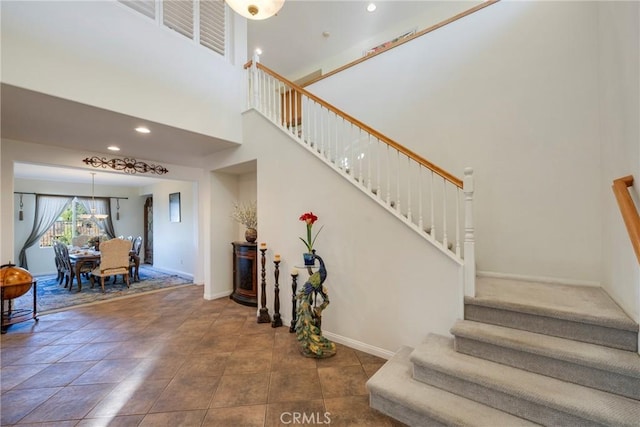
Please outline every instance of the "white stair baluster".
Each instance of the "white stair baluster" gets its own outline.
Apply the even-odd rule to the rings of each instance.
[[[448,245],[447,224],[447,211],[446,207],[447,203],[446,196],[446,181],[443,177],[442,182],[442,187],[443,195],[442,199],[443,211],[443,240],[442,242],[444,249],[448,249]]]
[[[411,184],[411,158],[407,155],[407,219],[409,223],[413,223],[412,214],[412,210],[411,201],[412,203],[411,192],[412,187]]]
[[[400,160],[400,153],[397,149],[396,152],[396,194],[395,207],[396,211],[400,214],[402,214],[401,209],[401,204],[400,181],[400,167],[401,169]]]
[[[420,163],[418,166],[418,190],[419,202],[418,200],[419,206],[419,217],[418,226],[421,232],[424,232],[423,217],[423,184],[422,171],[423,167]]]
[[[271,121],[275,121],[276,119],[276,113],[275,109],[276,99],[275,101],[276,93],[276,81],[277,80],[270,76],[269,80],[270,84],[269,97],[269,105]]]
[[[319,149],[319,153],[322,157],[323,156],[325,151],[325,135],[324,124],[326,121],[326,116],[324,113],[324,107],[320,106],[320,113],[319,117],[320,123],[319,129],[320,127],[320,135],[319,139],[320,146],[318,147]]]
[[[355,176],[354,175],[353,166],[353,152],[354,154],[353,131],[354,125],[350,122],[348,133],[348,137],[347,158],[347,162],[346,169],[351,177]]]
[[[264,84],[264,91],[263,95],[264,99],[263,108],[263,114],[268,117],[270,118],[269,113],[269,86],[270,82],[268,74],[264,73],[263,72]]]
[[[464,168],[463,190],[465,199],[464,207],[465,211],[465,227],[464,250],[464,292],[465,296],[475,297],[475,281],[476,277],[475,254],[475,246],[473,208],[474,182],[473,177],[473,168]]]
[[[382,142],[377,138],[376,139],[377,142],[376,147],[376,154],[377,160],[376,158],[377,166],[377,170],[376,187],[375,185],[376,191],[376,195],[380,200],[381,198],[381,152],[382,154],[381,146]]]
[[[367,163],[367,190],[371,192],[371,138],[371,134],[367,132],[367,147],[366,151]]]
[[[327,110],[328,115],[327,116],[327,141],[326,146],[325,159],[329,160],[330,163],[331,161],[331,145],[332,129],[331,125],[334,121],[332,112],[329,110]]]
[[[298,123],[299,118],[298,103],[298,94],[297,90],[294,89],[293,109],[294,113],[294,124],[292,128],[293,130],[293,135],[297,137],[299,122]]]
[[[430,233],[431,237],[435,240],[436,238],[435,215],[434,201],[435,197],[434,176],[434,172],[430,170],[430,210],[431,224]]]
[[[265,89],[266,83],[266,79],[265,72],[261,70],[260,71],[260,112],[265,115],[266,107],[266,102],[265,98],[267,94]]]
[[[391,207],[391,195],[390,184],[391,186],[390,177],[391,173],[390,172],[390,163],[391,165],[390,156],[391,156],[390,151],[390,147],[388,144],[384,144],[386,145],[386,153],[387,171],[386,182],[387,180],[386,187],[387,193],[386,198],[386,202],[389,207]]]
[[[456,209],[455,238],[455,251],[457,256],[460,257],[460,249],[461,251],[460,242],[460,189],[455,186],[456,205]]]
[[[336,114],[335,138],[334,156],[332,162],[336,167],[339,167],[340,162],[339,155],[340,157],[340,152],[339,148],[340,144],[340,129],[342,129],[343,119]]]
[[[311,141],[309,143],[311,147],[315,147],[317,143],[318,133],[318,106],[317,102],[314,101],[313,123],[313,137]]]
[[[277,103],[276,118],[278,125],[282,128],[282,89],[283,85],[282,82],[278,81],[277,88]]]
[[[252,88],[251,103],[251,107],[258,109],[260,93],[259,95],[259,71],[257,65],[259,62],[259,56],[254,53],[251,68],[251,84]]]
[[[361,128],[358,128],[358,138],[357,136],[358,146],[357,156],[358,162],[358,182],[362,187],[363,183],[363,169],[362,165],[363,153],[361,146],[362,130]]]

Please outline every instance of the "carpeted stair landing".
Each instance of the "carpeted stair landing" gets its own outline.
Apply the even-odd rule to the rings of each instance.
[[[411,426],[463,425],[468,426],[509,426],[538,424],[552,426],[640,426],[640,357],[637,353],[638,326],[601,289],[482,278],[478,280],[476,298],[465,298],[465,320],[458,321],[450,331],[455,338],[429,335],[426,341],[415,349],[404,347],[367,382],[372,407]]]

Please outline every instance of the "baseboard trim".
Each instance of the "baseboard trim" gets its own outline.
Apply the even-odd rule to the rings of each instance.
[[[551,284],[568,285],[579,286],[598,287],[602,286],[599,282],[571,279],[540,276],[533,276],[486,271],[477,271],[477,277],[484,277],[517,280],[532,282],[547,283]]]
[[[224,292],[219,292],[211,294],[209,293],[205,293],[204,295],[204,299],[209,300],[213,300],[228,297],[231,295],[232,291],[222,291]]]
[[[152,265],[151,267],[156,270],[167,274],[176,275],[185,279],[191,280],[193,283],[193,274],[188,273],[177,270],[170,269],[159,267],[157,267]]]
[[[323,331],[323,336],[337,343],[342,344],[354,349],[376,356],[383,358],[387,360],[391,359],[396,353],[380,348],[358,341],[336,334],[329,332]]]

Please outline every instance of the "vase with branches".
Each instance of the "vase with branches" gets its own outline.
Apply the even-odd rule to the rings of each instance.
[[[231,215],[234,220],[246,227],[245,234],[245,239],[249,242],[255,242],[257,239],[257,206],[255,201],[251,202],[245,203],[240,202],[235,204]]]

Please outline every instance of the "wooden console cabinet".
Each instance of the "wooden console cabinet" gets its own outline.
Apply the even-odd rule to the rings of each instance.
[[[241,242],[232,242],[233,248],[233,292],[229,297],[240,304],[257,307],[257,272],[258,266],[257,247],[257,243]]]

